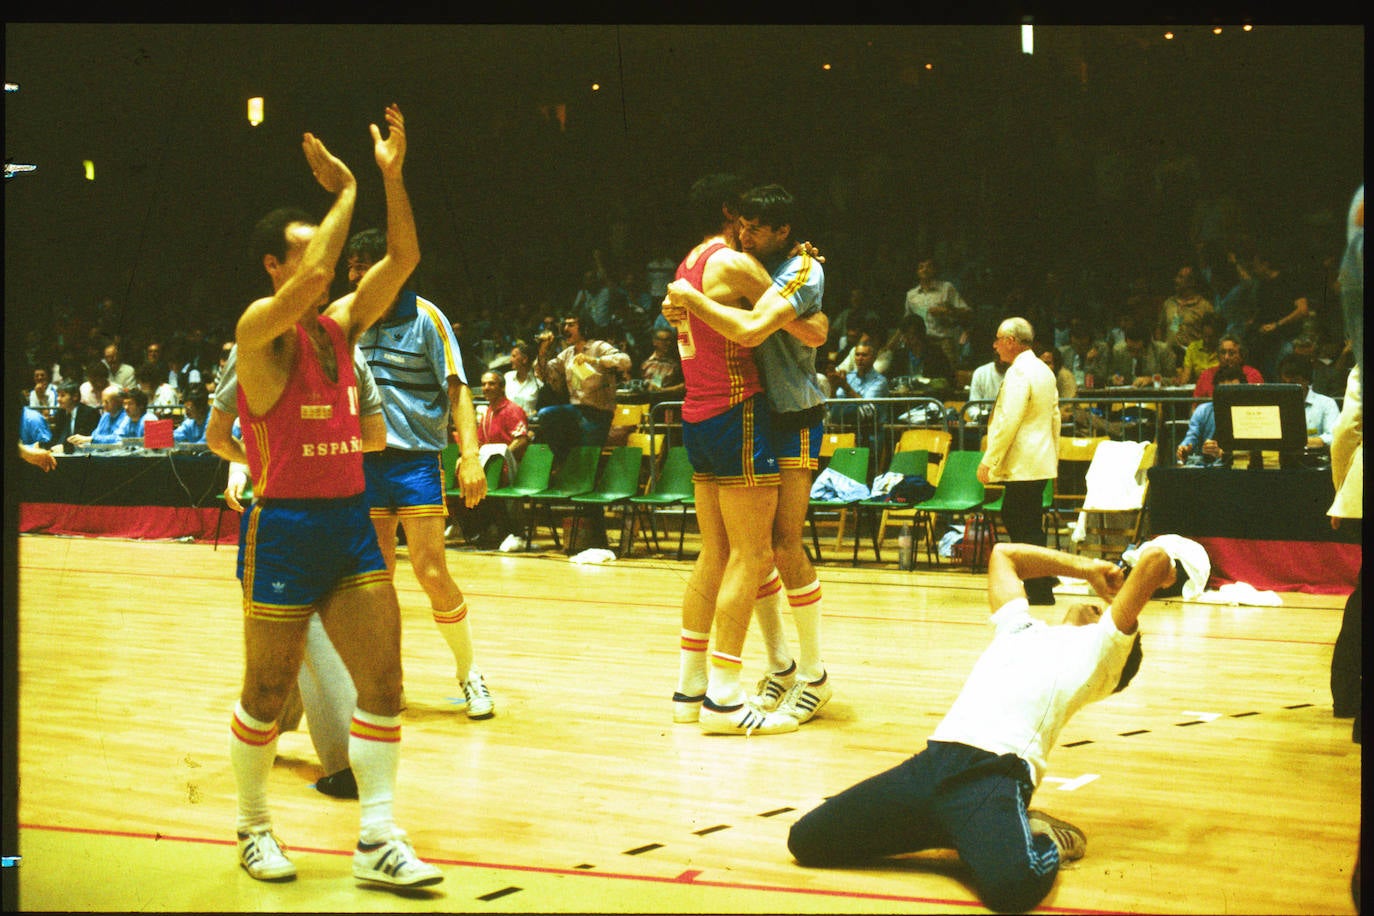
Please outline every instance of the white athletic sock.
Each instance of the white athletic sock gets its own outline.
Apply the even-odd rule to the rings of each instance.
[[[710,657],[709,681],[706,692],[708,699],[716,705],[725,707],[737,705],[744,702],[746,696],[740,681],[742,659],[715,650]]]
[[[441,634],[449,646],[454,657],[457,676],[460,681],[467,681],[473,674],[474,655],[467,604],[464,599],[458,606],[448,611],[432,611],[433,618]]]
[[[393,803],[399,760],[402,718],[373,715],[355,707],[349,737],[349,757],[358,787],[360,806],[360,843],[374,844],[386,841],[394,834]]]
[[[800,588],[787,590],[787,600],[797,627],[799,648],[798,659],[798,676],[811,682],[819,679],[825,672],[820,649],[820,639],[822,608],[822,593],[820,580],[818,578],[810,584]]]
[[[758,623],[768,658],[769,672],[778,673],[790,668],[793,661],[784,630],[781,612],[784,599],[782,582],[775,568],[766,581],[759,587],[754,604],[754,618]]]
[[[356,703],[356,690],[347,669],[327,635],[318,614],[312,614],[307,630],[304,660],[297,678],[310,738],[326,775],[332,775],[348,767],[348,742],[352,713]]]
[[[687,697],[696,697],[704,694],[708,683],[707,662],[707,649],[709,641],[709,634],[683,628],[680,632],[680,667],[677,691]]]
[[[243,708],[241,702],[236,702],[231,725],[230,757],[236,781],[238,808],[236,828],[240,834],[271,827],[271,822],[267,799],[267,782],[276,754],[279,733],[275,722],[262,722],[250,716]]]

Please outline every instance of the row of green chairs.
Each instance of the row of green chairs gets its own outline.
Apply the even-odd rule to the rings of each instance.
[[[546,443],[531,443],[526,449],[509,484],[500,485],[504,468],[504,459],[492,459],[487,466],[488,498],[514,501],[524,507],[526,521],[525,542],[530,543],[541,518],[546,520],[556,547],[563,547],[555,520],[555,509],[571,508],[573,521],[568,551],[575,544],[582,519],[608,507],[628,506],[630,499],[638,495],[643,452],[639,446],[620,446],[611,450],[603,463],[601,446],[578,446],[573,448],[555,473],[553,451]],[[462,499],[455,475],[458,452],[456,444],[445,448],[442,454],[446,497]],[[617,552],[621,553],[628,546],[622,529]]]

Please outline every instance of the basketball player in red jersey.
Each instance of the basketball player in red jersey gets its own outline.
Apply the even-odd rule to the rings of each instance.
[[[705,733],[766,734],[796,731],[796,717],[762,710],[751,702],[740,680],[742,651],[758,587],[773,569],[772,530],[779,485],[778,465],[769,440],[769,407],[750,348],[728,340],[695,315],[665,307],[665,314],[678,328],[686,394],[682,411],[683,436],[694,470],[695,500],[702,542],[683,600],[679,680],[673,699],[675,722],[697,722]],[[703,237],[680,264],[676,276],[715,301],[748,309],[765,297],[778,297],[767,272],[757,260],[732,248],[737,230],[736,200],[745,187],[735,176],[714,175],[698,180],[691,193],[693,216]],[[716,643],[707,657],[713,624]]]
[[[404,119],[395,105],[386,109],[387,137],[374,123],[370,128],[387,201],[388,250],[350,293],[323,308],[347,236],[356,198],[356,181],[350,170],[310,133],[303,135],[303,150],[314,177],[335,200],[319,225],[299,211],[277,210],[260,221],[254,232],[254,250],[272,281],[273,294],[250,304],[237,323],[239,417],[256,501],[243,519],[238,564],[244,595],[246,665],[243,689],[232,720],[231,757],[237,782],[240,865],[260,880],[290,880],[296,873],[272,831],[266,788],[277,744],[277,720],[302,659],[309,616],[316,611],[357,687],[357,702],[350,728],[348,755],[358,786],[361,809],[360,838],[353,857],[353,874],[361,880],[414,888],[443,881],[442,872],[418,858],[393,820],[392,807],[399,755],[401,692],[399,604],[365,506],[361,431],[352,356],[357,337],[386,311],[419,261],[419,246],[402,172],[406,149]]]

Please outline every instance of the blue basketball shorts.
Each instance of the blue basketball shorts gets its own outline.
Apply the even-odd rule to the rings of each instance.
[[[778,486],[778,466],[771,439],[771,412],[764,395],[760,393],[715,416],[696,423],[684,422],[682,435],[694,472],[693,479],[697,482],[712,482],[722,487]]]
[[[409,451],[388,448],[380,452],[364,453],[367,504],[371,518],[433,516],[445,516],[447,512],[440,458],[438,452],[422,451]]]

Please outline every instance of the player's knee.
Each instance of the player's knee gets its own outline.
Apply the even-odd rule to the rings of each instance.
[[[830,864],[834,857],[831,850],[833,844],[815,824],[814,819],[807,815],[792,825],[788,837],[788,848],[798,863],[804,866],[817,867]]]
[[[1044,879],[1009,875],[979,882],[979,895],[986,906],[993,911],[1007,913],[1022,913],[1034,909],[1043,899],[1053,881],[1052,875],[1047,883]]]

